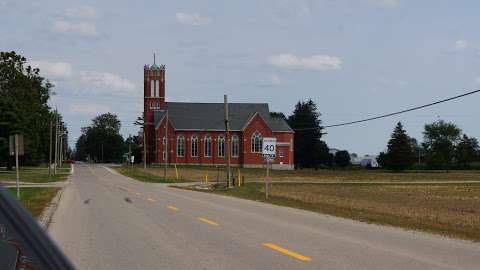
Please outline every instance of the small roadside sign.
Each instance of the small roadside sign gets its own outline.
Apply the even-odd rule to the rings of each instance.
[[[131,163],[134,163],[134,156],[131,156],[130,159]]]
[[[23,154],[24,156],[24,142],[23,135],[21,134],[16,134],[14,135],[10,135],[9,138],[9,152],[11,156],[14,156],[16,151],[15,150],[16,145],[15,140],[17,140],[18,146],[18,155],[22,156]]]
[[[276,138],[266,137],[267,138],[263,138],[262,145],[262,154],[263,158],[267,160],[271,160],[275,159],[276,155]]]

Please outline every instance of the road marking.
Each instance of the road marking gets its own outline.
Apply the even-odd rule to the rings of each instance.
[[[197,218],[198,220],[203,222],[214,226],[218,226],[219,225],[218,223],[203,217],[199,217]]]
[[[175,211],[179,211],[179,208],[176,207],[172,205],[167,205],[167,209],[168,208],[171,210]]]
[[[274,250],[292,257],[302,261],[311,261],[311,258],[300,254],[286,249],[271,243],[264,243],[263,246],[267,247]]]
[[[135,193],[137,196],[141,196],[141,193],[137,192]]]
[[[147,200],[152,203],[156,202],[156,200],[152,198],[148,198]]]

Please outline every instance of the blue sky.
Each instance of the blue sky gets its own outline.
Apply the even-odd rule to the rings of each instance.
[[[49,103],[59,108],[69,126],[72,143],[80,135],[80,127],[86,126],[95,115],[109,111],[117,114],[122,121],[122,134],[136,134],[137,128],[132,124],[143,108],[143,65],[153,61],[153,52],[157,53],[157,62],[167,66],[167,101],[222,102],[225,93],[232,102],[269,102],[271,110],[290,114],[297,100],[313,99],[317,103],[324,124],[333,124],[390,112],[448,97],[480,88],[480,1],[335,0],[176,1],[48,1],[0,0],[0,50],[14,50],[26,56],[34,66],[40,67],[42,74],[54,82],[56,94]],[[432,108],[363,124],[328,129],[324,138],[330,146],[364,154],[374,154],[384,149],[396,121],[402,121],[409,134],[421,140],[423,125],[441,118],[456,123],[467,135],[479,137],[480,94]]]

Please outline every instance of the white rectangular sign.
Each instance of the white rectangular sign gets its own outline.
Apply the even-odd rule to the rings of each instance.
[[[262,156],[266,159],[274,159],[276,156],[276,138],[269,138],[265,137],[267,138],[263,138],[262,145]]]

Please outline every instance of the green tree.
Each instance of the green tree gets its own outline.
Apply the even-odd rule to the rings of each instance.
[[[414,141],[408,136],[401,123],[402,122],[398,122],[394,130],[388,143],[387,150],[384,161],[387,168],[395,170],[403,170],[413,165],[415,159],[415,155],[414,151],[413,146]]]
[[[378,156],[377,157],[377,163],[378,163],[380,167],[385,168],[387,168],[387,156],[385,152],[380,152]]]
[[[479,148],[478,142],[476,138],[470,137],[468,137],[465,133],[456,147],[455,152],[455,157],[457,164],[460,168],[469,168],[471,163],[472,162],[476,159]]]
[[[343,150],[341,151],[336,152],[334,160],[336,165],[340,166],[341,167],[345,167],[349,165],[350,165],[350,155],[348,152],[348,151]]]
[[[92,124],[90,126],[82,128],[82,134],[77,141],[76,146],[76,157],[83,159],[89,156],[93,161],[100,162],[116,162],[121,161],[123,153],[125,153],[125,144],[123,138],[119,133],[121,126],[121,124],[116,115],[110,113],[106,113],[96,117],[92,120]]]
[[[320,164],[324,164],[328,162],[328,148],[324,142],[319,139],[321,139],[323,127],[321,125],[320,114],[317,110],[316,104],[310,99],[306,102],[299,101],[296,105],[292,115],[288,119],[288,124],[295,130],[294,141],[294,157],[297,167],[316,167]]]
[[[29,165],[36,165],[43,161],[48,161],[49,143],[49,122],[52,117],[52,113],[47,103],[50,97],[50,93],[53,85],[43,78],[40,74],[40,70],[29,66],[26,58],[12,51],[13,52],[0,52],[0,160],[0,164],[11,164],[12,160],[8,155],[8,136],[17,132],[24,134],[24,144],[25,156],[22,157],[22,163]]]
[[[426,153],[426,159],[428,167],[435,169],[449,169],[455,154],[455,146],[460,138],[461,130],[454,124],[440,120],[429,124],[425,125],[423,134],[424,138],[423,148]]]

